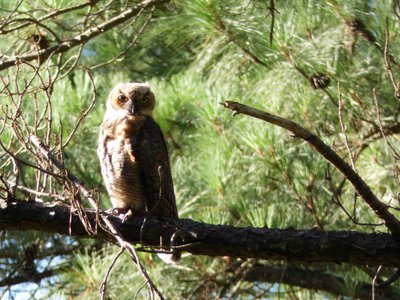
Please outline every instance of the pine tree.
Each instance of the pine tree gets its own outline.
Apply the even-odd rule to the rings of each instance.
[[[105,299],[157,298],[127,252],[94,234],[96,229],[85,223],[88,239],[54,233],[58,229],[18,231],[18,219],[14,225],[6,218],[15,205],[35,205],[38,201],[57,206],[68,205],[83,221],[96,200],[102,209],[111,208],[100,174],[96,153],[98,128],[105,110],[105,100],[111,88],[120,81],[148,82],[157,97],[155,116],[167,139],[180,218],[206,223],[280,230],[280,234],[295,231],[300,241],[307,234],[342,231],[350,236],[343,249],[353,244],[349,231],[372,237],[385,238],[391,243],[377,248],[389,254],[378,263],[360,264],[319,260],[317,253],[298,248],[299,253],[308,253],[301,259],[274,257],[273,252],[269,258],[191,255],[185,252],[179,265],[165,265],[143,245],[137,247],[139,259],[159,292],[167,299],[252,299],[299,298],[332,299],[336,297],[388,299],[398,299],[400,290],[396,275],[399,245],[392,236],[400,226],[398,175],[399,146],[399,60],[400,5],[398,1],[358,1],[339,0],[317,1],[185,0],[113,1],[4,1],[0,2],[0,82],[2,115],[0,119],[0,230],[0,298],[12,298],[97,299],[100,293]],[[229,100],[279,116],[300,125],[319,138],[358,174],[394,219],[393,226],[369,205],[347,174],[342,173],[304,139],[284,129],[243,114],[232,117],[231,111],[220,104]],[[61,170],[45,158],[29,139],[36,135],[62,165]],[[64,166],[94,195],[92,202],[67,175]],[[331,247],[322,238],[318,244],[321,250]]]

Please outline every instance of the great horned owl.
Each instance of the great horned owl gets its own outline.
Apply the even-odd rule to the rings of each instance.
[[[152,115],[155,107],[155,97],[147,84],[139,83],[119,83],[109,94],[105,116],[100,128],[98,151],[103,178],[113,207],[118,213],[124,213],[131,209],[133,214],[138,214],[174,218],[178,218],[167,147],[160,127],[154,120]]]

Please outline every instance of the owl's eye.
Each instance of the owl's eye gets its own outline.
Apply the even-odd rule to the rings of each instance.
[[[147,103],[149,99],[149,96],[145,96],[139,101],[142,103]]]
[[[124,96],[126,95],[120,94],[117,99],[118,99],[119,102],[123,103],[127,101],[128,101],[128,97]]]

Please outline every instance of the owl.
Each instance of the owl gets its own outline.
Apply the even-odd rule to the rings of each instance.
[[[155,106],[155,96],[146,83],[120,83],[110,92],[107,102],[105,116],[100,128],[98,151],[101,167],[101,171],[114,211],[120,214],[130,211],[135,214],[173,218],[178,218],[177,210],[166,143],[162,131],[153,118],[153,113]]]

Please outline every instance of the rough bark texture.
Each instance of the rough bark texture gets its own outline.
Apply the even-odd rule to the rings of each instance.
[[[280,230],[264,228],[239,228],[231,226],[206,224],[186,219],[177,220],[134,216],[124,221],[114,216],[108,216],[109,220],[116,226],[126,241],[151,246],[160,245],[160,240],[164,246],[172,246],[184,251],[194,254],[214,256],[226,256],[309,262],[329,262],[391,266],[400,266],[400,243],[391,234],[365,233],[342,231],[294,230],[295,229]],[[2,201],[0,207],[0,230],[34,230],[101,239],[116,243],[115,237],[98,226],[96,235],[89,236],[77,215],[71,211],[68,206],[21,201],[8,202]],[[95,227],[96,213],[92,211],[87,211],[88,221]]]
[[[258,282],[262,281],[271,282],[278,282],[294,286],[298,286],[304,288],[324,291],[336,295],[346,296],[358,299],[371,299],[373,287],[368,283],[360,283],[354,287],[342,278],[317,270],[306,270],[291,266],[287,267],[271,266],[266,266],[258,265],[248,270],[244,276],[244,280],[252,282],[256,281]],[[393,288],[389,287],[383,288],[375,287],[375,299],[385,300],[394,299],[400,299],[400,294]]]

